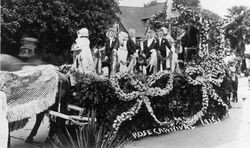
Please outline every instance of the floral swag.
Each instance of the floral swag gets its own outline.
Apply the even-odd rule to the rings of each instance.
[[[227,83],[223,83],[227,80],[226,71],[226,67],[221,58],[215,55],[211,55],[202,62],[194,65],[188,65],[185,69],[182,75],[174,75],[168,71],[159,72],[149,76],[144,76],[132,75],[128,73],[118,73],[114,75],[109,79],[104,79],[100,80],[97,75],[82,75],[75,86],[71,91],[74,93],[72,103],[80,107],[84,107],[88,110],[94,108],[97,113],[97,120],[100,124],[104,124],[106,129],[114,131],[113,135],[131,134],[131,132],[153,127],[158,126],[168,127],[175,126],[191,126],[199,125],[203,119],[227,117],[228,113],[227,94],[228,90]]]
[[[226,103],[222,100],[213,88],[212,84],[220,85],[225,75],[223,70],[213,74],[212,76],[206,76],[211,74],[207,74],[205,70],[211,70],[208,68],[204,70],[201,66],[190,66],[186,68],[184,73],[188,83],[195,86],[200,86],[200,90],[202,94],[202,105],[201,110],[189,117],[182,117],[174,118],[173,120],[167,119],[165,121],[161,121],[156,117],[155,113],[151,104],[152,99],[159,97],[163,98],[167,96],[173,88],[173,74],[168,71],[159,72],[150,76],[144,80],[140,80],[127,73],[119,73],[114,76],[110,79],[110,84],[114,89],[116,94],[121,101],[129,101],[136,100],[136,102],[131,108],[117,116],[113,123],[114,134],[117,133],[122,123],[127,120],[132,120],[132,117],[136,116],[144,103],[147,109],[147,110],[157,124],[161,126],[170,126],[177,122],[180,125],[189,126],[193,125],[198,121],[206,114],[209,103],[209,97],[214,100],[228,111],[228,107]],[[165,85],[158,86],[158,81],[164,82]],[[129,90],[123,89],[125,85],[129,85],[130,89]],[[124,81],[124,84],[119,83]],[[219,77],[216,75],[220,75]]]

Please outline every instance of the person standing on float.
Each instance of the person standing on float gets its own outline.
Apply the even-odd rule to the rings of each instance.
[[[143,48],[142,53],[142,55],[145,59],[146,57],[146,74],[149,75],[150,75],[156,72],[157,70],[157,51],[158,47],[157,42],[155,38],[155,32],[153,30],[149,29],[147,31],[147,40],[144,41],[142,47],[143,45],[142,50]]]
[[[127,42],[128,38],[128,34],[124,32],[120,32],[118,36],[119,36],[119,41],[120,45],[117,51],[118,62],[119,68],[119,72],[128,72],[128,70],[127,63],[128,63],[127,59],[128,55]]]
[[[176,50],[175,45],[176,41],[174,39],[171,35],[171,31],[168,29],[164,27],[161,27],[162,31],[163,29],[164,34],[164,38],[167,39],[167,40],[171,46],[171,51],[169,61],[170,66],[169,64],[172,73],[180,73],[180,71],[178,63],[178,54]]]
[[[109,71],[109,75],[110,77],[111,73],[115,73],[116,68],[112,65],[115,65],[116,61],[116,60],[115,56],[116,57],[115,53],[116,54],[119,47],[119,41],[117,37],[116,39],[116,29],[114,28],[110,28],[107,34],[108,39],[106,40],[105,47],[105,63],[103,63],[103,67],[108,66]]]
[[[75,44],[72,50],[76,52],[75,60],[73,64],[73,67],[79,71],[81,73],[87,73],[94,72],[95,70],[94,62],[93,59],[90,47],[90,42],[88,38],[89,34],[88,29],[84,28],[82,28],[77,32],[78,36],[78,37],[75,42]]]
[[[158,30],[158,35],[157,44],[158,48],[157,51],[158,55],[157,66],[157,70],[160,71],[162,66],[162,70],[165,70],[170,69],[170,57],[169,57],[171,49],[171,46],[167,39],[164,38],[164,32],[162,28]]]
[[[185,36],[188,30],[188,27],[186,26],[185,25],[182,29],[181,27],[178,33],[177,38],[178,45],[179,47],[177,49],[178,59],[177,57],[178,61],[178,64],[180,69],[183,70],[184,68],[184,61],[185,63],[184,58],[185,60],[184,56],[185,57],[184,45],[186,41],[186,37]]]
[[[77,33],[78,36],[75,42],[72,46],[71,50],[73,53],[73,64],[70,71],[71,74],[69,74],[70,78],[71,84],[73,87],[76,83],[76,79],[73,72],[71,71],[76,71],[82,73],[91,73],[95,72],[95,68],[93,59],[91,51],[89,46],[90,42],[88,38],[89,34],[88,29],[84,28],[81,28]]]
[[[137,59],[140,48],[141,47],[137,44],[135,34],[135,29],[131,29],[133,28],[129,29],[129,37],[127,42],[127,46],[128,54],[127,59],[129,64],[128,65],[128,72],[130,73],[134,73],[134,69],[136,71],[139,71],[139,66],[135,67],[136,65],[136,59]]]

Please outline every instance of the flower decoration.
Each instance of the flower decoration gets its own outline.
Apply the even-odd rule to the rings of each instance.
[[[184,72],[185,74],[185,76],[190,84],[195,85],[203,85],[203,81],[201,79],[204,74],[204,70],[199,66],[190,66],[186,68]]]
[[[185,118],[184,119],[182,122],[182,124],[186,125],[187,126],[193,125],[204,116],[207,110],[208,106],[208,101],[209,101],[208,97],[207,90],[206,86],[203,85],[201,88],[202,94],[202,107],[200,111],[199,111],[191,117]]]
[[[214,54],[210,54],[206,59],[206,60],[201,63],[201,67],[204,69],[205,73],[206,76],[209,82],[218,86],[222,83],[223,79],[225,76],[225,71],[226,65],[221,56],[218,56]]]
[[[115,89],[115,92],[118,96],[120,100],[126,101],[130,101],[135,99],[140,95],[139,91],[142,91],[143,87],[141,82],[137,80],[134,79],[133,76],[128,73],[117,73],[117,74],[110,78],[110,82],[111,86]],[[120,80],[123,79],[124,81],[128,81],[136,90],[137,91],[128,92],[130,93],[125,93],[121,88],[119,84],[119,80]]]
[[[144,85],[142,81],[137,80],[131,75],[128,73],[119,73],[114,76],[110,79],[110,83],[111,85],[115,90],[115,92],[118,96],[120,100],[127,101],[137,99],[137,103],[130,109],[128,111],[124,112],[120,115],[118,115],[114,121],[113,126],[114,130],[115,128],[115,133],[118,131],[120,126],[122,122],[126,121],[127,119],[131,119],[133,116],[137,114],[140,109],[142,104],[145,104],[147,109],[150,114],[159,125],[164,125],[169,123],[169,121],[162,122],[158,120],[154,113],[153,109],[152,109],[149,97],[164,96],[168,94],[172,90],[173,86],[173,75],[168,71],[162,71],[164,72],[159,72],[153,75],[149,76],[146,80],[145,84]],[[119,80],[123,80],[121,79],[129,81],[128,82],[138,91],[134,91],[126,93],[122,90],[119,84]],[[156,82],[157,81],[162,79],[163,77],[167,77],[168,79],[164,88],[156,87],[154,88],[153,86]]]
[[[163,96],[169,94],[169,93],[173,88],[173,76],[169,71],[165,70],[166,71],[159,72],[152,75],[148,77],[147,82],[147,86],[149,87],[147,93],[148,91],[147,95],[152,97],[157,96]],[[162,89],[158,87],[153,87],[152,89],[152,87],[156,82],[156,81],[161,79],[162,77],[166,77],[167,75],[168,79],[166,83],[165,88]]]

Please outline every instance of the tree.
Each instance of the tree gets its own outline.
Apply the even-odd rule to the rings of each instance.
[[[157,29],[163,26],[169,28],[167,27],[171,26],[171,34],[174,39],[178,39],[182,33],[182,29],[187,29],[187,35],[192,35],[194,40],[196,36],[197,41],[193,40],[194,45],[198,42],[201,46],[198,47],[203,51],[207,53],[219,48],[222,46],[223,40],[222,38],[223,36],[221,29],[223,22],[221,18],[216,14],[206,9],[202,9],[199,5],[199,0],[195,1],[183,0],[173,0],[172,12],[168,14],[174,14],[173,17],[167,17],[168,13],[166,13],[167,5],[163,11],[152,16],[149,20],[147,25],[152,28]],[[186,38],[190,40],[190,37]],[[188,40],[187,43],[191,43]]]
[[[185,7],[200,7],[200,0],[173,0],[177,5],[181,5]]]
[[[246,40],[250,38],[250,9],[246,9],[248,8],[244,6],[233,6],[232,8],[228,9],[229,11],[227,17],[232,21],[225,26],[225,37],[229,39],[231,47],[231,49],[235,50],[236,52],[239,56],[243,56],[244,54],[245,48],[245,44]]]
[[[154,0],[148,3],[144,4],[144,7],[147,7],[156,5],[158,2],[157,0]]]
[[[30,36],[38,38],[40,42],[40,49],[44,56],[57,56],[62,55],[66,56],[69,55],[71,46],[75,39],[77,30],[84,27],[89,28],[91,47],[97,43],[104,43],[106,35],[105,32],[110,25],[112,24],[113,20],[117,18],[115,12],[119,11],[117,0],[24,0],[20,1],[16,0],[3,0],[1,4],[1,11],[2,15],[1,20],[1,31],[2,35],[1,40],[2,48],[2,52],[14,55],[17,55],[20,46],[19,42],[22,36]]]
[[[227,9],[228,11],[228,15],[226,15],[227,19],[228,17],[229,19],[234,17],[240,14],[242,14],[240,13],[244,11],[248,9],[247,8],[246,6],[234,6],[232,7]]]

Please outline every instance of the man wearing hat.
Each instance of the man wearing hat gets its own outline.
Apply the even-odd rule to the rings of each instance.
[[[171,50],[171,46],[167,39],[164,38],[164,32],[163,28],[160,28],[158,31],[158,35],[157,44],[158,48],[157,51],[158,55],[157,68],[159,72],[162,65],[162,69],[164,70],[168,69],[167,68],[167,63],[169,66],[170,64],[170,60],[168,60],[168,64],[167,62],[167,59],[170,58],[169,55]]]
[[[109,69],[109,76],[110,76],[112,69],[112,62],[111,64],[112,60],[112,56],[114,52],[118,50],[119,46],[119,41],[116,36],[116,32],[115,28],[110,28],[107,33],[107,35],[108,39],[106,40],[105,47],[105,62],[102,64],[104,68],[105,67],[107,66]]]

